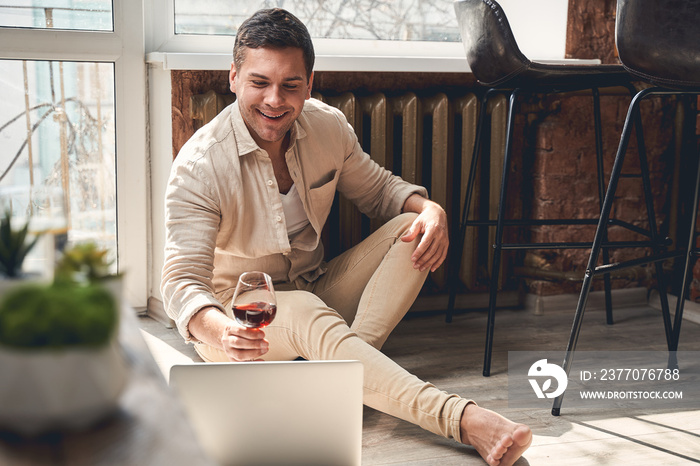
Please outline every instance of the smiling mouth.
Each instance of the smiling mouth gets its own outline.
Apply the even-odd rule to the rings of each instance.
[[[287,112],[284,112],[278,115],[276,115],[264,112],[260,110],[258,110],[260,114],[264,117],[268,119],[276,120],[281,118],[287,114]]]

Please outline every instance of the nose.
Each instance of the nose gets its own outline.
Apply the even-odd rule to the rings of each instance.
[[[267,88],[264,98],[264,103],[272,108],[276,108],[280,107],[284,104],[284,100],[283,91],[280,86],[272,85]]]

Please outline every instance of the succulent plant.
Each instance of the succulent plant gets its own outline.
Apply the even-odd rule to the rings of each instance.
[[[0,221],[0,275],[12,278],[20,276],[24,260],[28,254],[36,244],[41,235],[37,235],[28,242],[29,221],[21,228],[17,230],[12,228],[12,213],[8,208]]]
[[[108,277],[115,276],[110,272],[110,267],[113,261],[107,259],[108,250],[99,248],[94,242],[87,242],[74,245],[66,250],[58,261],[55,270],[55,278],[56,282],[77,281],[97,282]]]
[[[0,297],[0,345],[23,349],[55,349],[73,347],[95,347],[107,344],[118,326],[119,305],[116,297],[102,283],[103,279],[114,276],[109,269],[111,262],[106,259],[107,251],[99,248],[93,243],[83,243],[68,248],[56,264],[53,283],[30,283],[16,286]]]

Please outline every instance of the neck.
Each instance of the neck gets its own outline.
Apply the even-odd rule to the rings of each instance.
[[[289,146],[290,137],[290,133],[288,131],[283,138],[277,141],[266,141],[261,139],[251,131],[253,138],[260,148],[266,151],[270,155],[274,154],[278,154],[283,155],[287,150]]]

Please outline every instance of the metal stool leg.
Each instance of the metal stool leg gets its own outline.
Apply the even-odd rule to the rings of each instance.
[[[508,175],[512,150],[512,137],[514,130],[514,123],[517,98],[520,90],[516,89],[511,92],[509,100],[508,119],[507,123],[505,149],[503,169],[497,218],[493,260],[490,286],[489,303],[483,373],[487,378],[490,374],[490,368],[492,352],[495,317],[497,294],[503,238],[503,232],[505,220],[505,206],[507,198],[507,193]]]
[[[575,313],[571,332],[562,368],[563,367],[568,376],[573,362],[573,356],[580,332],[583,317],[600,253],[602,248],[615,194],[622,170],[632,128],[635,124],[635,116],[638,112],[641,99],[646,95],[647,91],[642,91],[633,98],[629,107],[607,189],[586,270],[579,299]],[[564,393],[555,399],[552,410],[552,415],[559,416]]]
[[[598,196],[599,194],[599,207],[602,211],[603,200],[605,195],[604,167],[603,154],[602,127],[602,122],[600,106],[600,96],[598,88],[592,89],[594,116],[595,140],[597,168]],[[610,274],[604,274],[605,305],[606,313],[606,321],[609,325],[613,323],[611,288],[612,287]],[[602,252],[604,263],[609,263],[609,251],[605,247]],[[607,228],[602,241],[607,241]]]
[[[655,215],[655,210],[653,204],[653,195],[651,191],[651,185],[646,152],[643,134],[641,112],[635,113],[635,122],[641,173],[649,227],[650,236],[653,246],[653,254],[657,255],[661,253],[660,241],[659,241]],[[671,351],[673,337],[668,300],[663,270],[663,263],[659,261],[655,263],[655,269],[662,310],[662,316],[668,347]]]
[[[672,346],[668,349],[673,352],[677,351],[680,333],[685,296],[688,288],[691,274],[691,259],[694,255],[695,245],[695,237],[697,216],[700,193],[700,152],[698,155],[698,164],[695,182],[693,205],[690,211],[691,219],[688,234],[688,238],[685,251],[685,260],[683,272],[683,280],[676,307],[676,312],[674,318]]]

